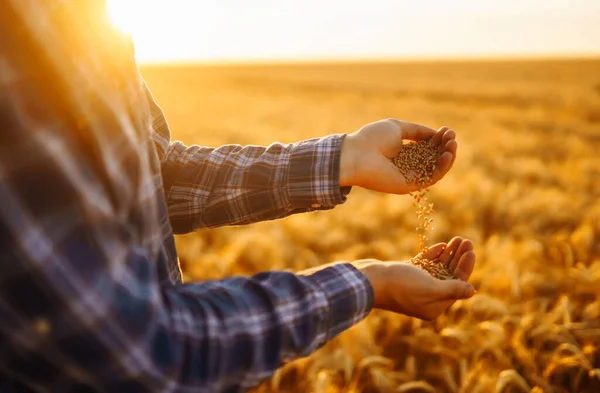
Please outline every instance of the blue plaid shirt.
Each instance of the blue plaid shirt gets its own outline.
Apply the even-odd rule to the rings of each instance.
[[[173,236],[201,228],[243,224],[279,218],[295,213],[330,209],[344,201],[349,190],[339,187],[339,160],[344,134],[290,144],[273,144],[267,147],[228,145],[217,149],[171,142],[166,119],[138,74],[130,42],[108,25],[102,0],[0,0],[0,392],[187,392],[240,391],[256,385],[286,361],[308,355],[347,328],[363,319],[371,309],[373,292],[366,278],[350,264],[342,263],[304,273],[273,271],[252,276],[197,283],[182,283]]]

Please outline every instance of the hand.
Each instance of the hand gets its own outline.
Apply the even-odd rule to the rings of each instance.
[[[368,124],[357,131],[346,136],[342,148],[340,170],[340,186],[359,186],[364,188],[381,192],[399,194],[406,194],[417,190],[417,185],[408,183],[406,179],[390,160],[399,153],[404,139],[417,141],[433,137],[433,141],[442,152],[433,175],[431,185],[441,180],[450,169],[454,162],[457,148],[456,136],[455,132],[447,127],[443,127],[436,131],[427,127],[394,119],[387,119]]]
[[[363,272],[369,280],[374,290],[374,308],[386,310],[426,320],[433,320],[447,310],[456,300],[471,298],[475,293],[474,288],[467,282],[474,268],[475,258],[472,242],[455,236],[448,244],[440,243],[433,246],[422,256],[430,260],[436,260],[447,265],[458,279],[450,280],[438,280],[416,266],[400,262],[384,262],[373,260],[362,260],[354,262],[354,266]]]

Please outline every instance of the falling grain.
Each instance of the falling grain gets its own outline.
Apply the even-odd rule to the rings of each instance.
[[[405,178],[408,184],[417,185],[417,190],[410,194],[413,198],[419,223],[416,229],[419,237],[419,252],[426,252],[427,232],[431,227],[433,220],[430,216],[433,212],[433,204],[427,200],[428,187],[432,180],[433,176],[440,154],[432,139],[432,138],[415,142],[405,142],[397,156],[391,160],[399,169],[401,173]]]
[[[415,142],[405,142],[397,156],[391,160],[399,169],[401,173],[405,178],[408,184],[417,185],[417,190],[410,194],[413,198],[417,216],[419,223],[416,229],[419,239],[419,247],[418,252],[422,254],[426,252],[428,248],[426,244],[428,239],[427,234],[428,230],[433,229],[431,226],[434,220],[430,217],[433,212],[433,203],[429,203],[427,195],[440,154],[437,147],[431,138]],[[420,256],[418,256],[408,261],[410,263],[426,271],[436,278],[444,280],[455,278],[449,268],[444,264],[437,261],[431,261]]]

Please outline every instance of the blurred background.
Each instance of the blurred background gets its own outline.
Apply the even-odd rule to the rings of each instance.
[[[253,0],[156,1],[115,0],[110,2],[113,22],[133,35],[141,70],[171,125],[173,139],[205,145],[288,143],[334,133],[349,133],[374,120],[394,117],[436,128],[446,125],[457,131],[459,146],[457,160],[451,172],[430,190],[429,197],[434,204],[434,228],[429,235],[431,244],[458,235],[473,239],[478,260],[472,280],[479,293],[474,298],[456,303],[447,313],[431,323],[378,311],[309,357],[288,364],[256,390],[265,392],[600,392],[600,0],[527,0],[516,2],[457,0],[451,2],[372,0],[368,2]],[[410,196],[385,195],[354,188],[345,203],[328,212],[315,212],[247,226],[219,228],[176,237],[186,281],[252,274],[267,269],[303,269],[336,260],[367,258],[401,260],[413,256],[418,244],[417,217]]]

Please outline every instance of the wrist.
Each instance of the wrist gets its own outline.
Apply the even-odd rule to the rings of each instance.
[[[354,139],[352,135],[346,135],[343,140],[342,145],[340,156],[340,174],[339,183],[340,187],[352,186],[355,185],[354,178],[355,173],[356,161],[355,156],[356,156],[354,143],[355,145]]]
[[[360,260],[352,262],[352,265],[356,268],[368,279],[373,291],[373,308],[380,308],[383,303],[384,295],[382,291],[381,279],[383,274],[381,269],[385,266],[379,261],[371,259],[364,260]]]

